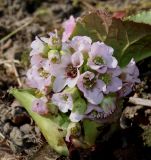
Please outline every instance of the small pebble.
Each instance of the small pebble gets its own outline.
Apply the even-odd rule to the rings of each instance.
[[[19,146],[22,146],[23,144],[23,140],[21,131],[16,127],[14,127],[10,133],[10,138],[14,143],[15,144]]]
[[[3,128],[3,130],[5,134],[9,134],[11,131],[13,127],[11,126],[9,122],[5,124]]]
[[[31,133],[33,128],[31,128],[33,127],[28,124],[25,124],[20,127],[20,132],[21,130],[24,134],[28,134]]]

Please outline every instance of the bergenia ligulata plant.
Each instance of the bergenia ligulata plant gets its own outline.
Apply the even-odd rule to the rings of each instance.
[[[13,89],[10,91],[26,109],[37,124],[51,147],[59,153],[63,155],[68,155],[69,152],[67,143],[71,143],[76,147],[88,148],[94,145],[97,137],[101,132],[100,127],[108,124],[112,125],[117,124],[121,113],[122,103],[123,98],[133,91],[135,84],[140,82],[139,75],[139,71],[136,65],[137,62],[151,55],[151,47],[145,47],[147,43],[147,38],[151,33],[151,27],[149,23],[144,24],[141,20],[136,22],[130,17],[123,20],[112,17],[103,12],[95,11],[97,12],[92,12],[85,16],[77,19],[71,16],[70,19],[63,23],[64,31],[60,37],[57,30],[48,34],[47,38],[36,36],[31,45],[30,60],[31,65],[27,72],[27,77],[26,82],[29,88],[27,89]]]

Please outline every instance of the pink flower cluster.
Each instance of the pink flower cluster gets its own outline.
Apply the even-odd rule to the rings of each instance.
[[[33,110],[39,114],[43,115],[49,113],[48,107],[48,103],[53,103],[57,107],[59,111],[64,113],[69,112],[70,114],[69,118],[73,122],[78,122],[84,118],[91,112],[95,111],[101,113],[104,118],[113,112],[116,107],[115,104],[108,102],[108,98],[111,93],[117,94],[122,97],[130,93],[134,84],[139,82],[138,75],[139,77],[139,72],[134,60],[132,59],[126,67],[121,69],[118,65],[118,61],[113,55],[114,51],[112,47],[108,46],[102,42],[92,42],[91,38],[86,36],[78,36],[74,37],[70,40],[62,40],[58,37],[57,32],[49,34],[49,38],[41,37],[36,37],[31,46],[32,50],[30,54],[31,60],[31,68],[27,72],[27,83],[29,87],[36,89],[38,94],[37,99],[33,101]],[[65,91],[69,88],[79,90],[75,94],[70,92]],[[83,104],[87,108],[83,111]],[[78,104],[79,99],[82,103],[82,104]],[[82,112],[78,111],[82,109]]]

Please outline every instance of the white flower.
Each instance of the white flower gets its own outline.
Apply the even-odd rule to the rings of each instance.
[[[53,67],[52,74],[56,77],[53,86],[53,91],[55,92],[59,92],[67,85],[72,88],[76,85],[79,77],[80,73],[78,68],[83,64],[83,57],[81,53],[80,52],[76,52],[72,55],[68,54],[63,55],[61,58],[61,63],[56,65]]]
[[[84,117],[84,115],[82,115],[77,112],[71,112],[70,117],[69,115],[69,119],[73,122],[77,122],[81,121]]]
[[[58,105],[59,110],[64,113],[68,112],[68,110],[72,110],[73,104],[72,96],[70,94],[64,93],[55,93],[57,94],[53,94],[52,99],[51,98],[53,105],[54,103],[57,107]]]
[[[84,96],[88,101],[89,102],[93,104],[98,104],[102,101],[103,97],[103,90],[104,92],[106,91],[106,87],[105,83],[101,80],[97,79],[97,78],[93,72],[87,71],[85,73],[81,74],[79,79],[78,82],[77,87],[78,85],[79,90],[83,92]]]
[[[92,41],[90,37],[84,36],[76,36],[72,38],[71,42],[71,46],[75,51],[86,52],[90,51]]]
[[[39,38],[39,37],[36,36],[35,39],[31,44],[32,51],[30,52],[30,56],[37,55],[38,54],[42,54],[44,50],[45,44],[46,43],[50,42],[49,41],[49,39],[44,37]]]
[[[113,48],[110,47],[106,45],[102,42],[103,43],[98,42],[94,42],[96,43],[93,43],[91,47],[91,51],[89,52],[88,67],[89,65],[91,69],[95,70],[100,73],[104,73],[106,72],[108,68],[116,68],[117,66],[117,62],[116,58],[112,56],[113,52]]]

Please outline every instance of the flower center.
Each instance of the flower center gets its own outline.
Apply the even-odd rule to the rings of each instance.
[[[108,85],[109,84],[111,83],[111,75],[109,74],[103,74],[105,75],[101,75],[100,78],[103,82],[104,80],[104,83]]]
[[[50,46],[54,49],[60,50],[61,48],[61,44],[60,39],[56,37],[52,37],[52,45],[54,46]]]
[[[122,73],[120,76],[120,80],[121,79],[124,81],[126,78],[126,73]]]
[[[94,77],[91,81],[89,77],[90,76],[87,76],[83,77],[83,83],[85,88],[88,89],[92,89],[96,84],[96,78]]]
[[[93,60],[93,62],[97,65],[105,64],[104,63],[104,61],[102,57],[96,56]]]
[[[51,60],[52,63],[55,64],[58,62],[58,58],[57,57],[53,57]]]
[[[75,67],[72,66],[74,65],[70,64],[66,67],[66,71],[67,77],[74,78],[77,76],[77,68]]]
[[[48,78],[49,74],[50,73],[46,72],[43,68],[41,68],[37,71],[39,71],[39,74],[41,77]]]
[[[38,90],[37,91],[36,89],[35,94],[37,98],[42,98],[40,97],[44,96],[42,92]]]
[[[65,101],[69,100],[68,99],[68,97],[65,93],[63,96],[62,94],[62,99]]]
[[[55,37],[53,37],[52,40],[53,45],[61,44],[60,43],[60,42],[59,38]]]
[[[50,50],[48,54],[48,58],[50,59],[53,64],[60,63],[60,56],[57,50]]]

